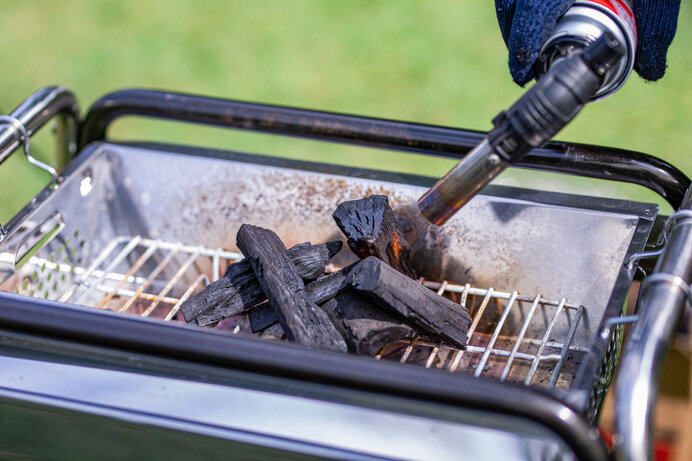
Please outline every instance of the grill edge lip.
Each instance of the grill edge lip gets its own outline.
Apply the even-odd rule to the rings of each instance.
[[[291,344],[279,344],[162,322],[154,319],[144,319],[57,302],[0,292],[0,328],[22,333],[182,360],[203,364],[231,367],[239,370],[373,392],[510,415],[531,420],[547,428],[562,438],[580,459],[608,459],[605,446],[586,420],[564,402],[541,390],[462,375],[452,375],[440,371],[380,362],[326,351],[314,350]]]
[[[134,115],[281,135],[358,145],[375,148],[455,158],[463,156],[486,134],[478,131],[296,108],[207,97],[197,95],[146,89],[125,89],[106,94],[92,105],[79,127],[79,149],[83,148],[92,142],[104,140],[109,125],[118,118]],[[683,172],[661,159],[642,153],[619,149],[554,141],[541,148],[533,149],[521,162],[515,163],[515,167],[563,173],[579,176],[633,183],[649,188],[667,200],[675,210],[679,207],[690,184],[690,180]]]

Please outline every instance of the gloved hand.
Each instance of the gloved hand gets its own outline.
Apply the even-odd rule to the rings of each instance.
[[[633,9],[638,31],[638,40],[635,64],[635,69],[640,76],[647,80],[654,81],[663,77],[667,66],[666,63],[667,51],[675,35],[680,6],[680,0],[634,0]]]
[[[497,17],[504,40],[509,50],[509,68],[515,82],[523,86],[535,77],[534,66],[542,46],[550,36],[558,20],[576,0],[495,0]],[[666,67],[666,55],[676,31],[680,0],[634,0],[633,8],[638,29],[638,41],[635,62],[635,69],[643,79],[654,81],[663,77]]]

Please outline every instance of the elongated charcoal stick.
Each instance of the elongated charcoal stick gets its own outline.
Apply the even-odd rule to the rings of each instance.
[[[414,329],[400,321],[375,304],[365,296],[351,291],[346,291],[327,301],[322,307],[328,314],[345,339],[350,352],[363,355],[374,356],[385,346],[413,334]]]
[[[224,276],[208,285],[203,291],[191,297],[182,304],[180,309],[185,319],[189,323],[193,322],[201,326],[210,325],[232,315],[236,315],[266,299],[264,293],[259,285],[250,265],[245,259],[229,266]],[[342,248],[342,242],[335,241],[323,244],[315,245],[308,243],[302,243],[286,250],[286,254],[298,273],[303,279],[310,280],[324,273],[325,264]]]
[[[332,273],[324,276],[306,285],[305,290],[309,300],[320,305],[330,299],[349,288],[346,282],[346,278],[350,269],[356,264],[354,264]],[[278,318],[274,312],[273,308],[267,304],[262,304],[248,310],[248,316],[253,333],[260,331],[278,322]]]
[[[236,237],[238,247],[246,257],[261,287],[273,308],[288,339],[311,347],[342,351],[348,350],[346,344],[340,333],[332,323],[327,314],[313,302],[308,299],[303,281],[285,254],[285,247],[277,235],[269,230],[243,223]]]
[[[466,346],[468,329],[471,323],[471,319],[466,308],[439,295],[415,281],[407,277],[375,257],[369,257],[355,265],[347,277],[347,281],[356,291],[365,295],[397,317],[415,327],[462,349]]]

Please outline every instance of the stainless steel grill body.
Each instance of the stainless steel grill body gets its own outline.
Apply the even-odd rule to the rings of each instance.
[[[101,143],[85,149],[65,173],[66,180],[6,238],[2,259],[7,278],[0,287],[5,291],[172,321],[182,300],[222,274],[228,264],[241,257],[235,247],[234,236],[240,223],[248,222],[274,229],[289,246],[305,241],[320,242],[342,237],[330,214],[339,202],[375,193],[387,194],[405,224],[407,207],[425,188],[422,179],[237,154],[197,151],[195,155]],[[616,285],[629,285],[624,263],[631,252],[641,249],[646,231],[655,214],[655,207],[635,205],[614,212],[607,208],[612,202],[588,198],[547,194],[527,200],[524,191],[495,188],[471,201],[436,237],[430,247],[423,274],[431,274],[423,283],[468,305],[475,319],[470,347],[465,353],[419,338],[387,347],[380,357],[437,368],[570,391],[604,317],[618,316],[624,299],[610,299]],[[336,264],[348,264],[352,257],[346,250],[335,259]],[[34,241],[42,244],[38,251],[24,255]],[[589,390],[575,386],[575,398]],[[248,330],[240,322],[235,332]]]
[[[342,238],[330,215],[338,203],[372,194],[387,194],[406,232],[412,225],[409,208],[434,179],[238,153],[163,145],[123,145],[101,142],[88,144],[62,173],[63,182],[42,192],[5,226],[7,234],[0,248],[0,292],[0,304],[32,307],[40,297],[64,332],[54,340],[27,337],[19,319],[4,333],[2,367],[13,372],[0,378],[0,388],[23,390],[22,401],[58,406],[64,419],[83,405],[92,418],[116,418],[145,428],[155,426],[239,444],[328,457],[384,456],[449,458],[463,454],[480,459],[497,459],[500,453],[513,453],[525,459],[572,459],[575,442],[558,431],[561,424],[578,425],[576,413],[593,420],[610,380],[619,349],[618,322],[634,273],[626,264],[634,253],[642,251],[658,210],[654,205],[490,186],[430,237],[415,258],[425,286],[468,306],[474,319],[469,347],[463,352],[418,336],[384,348],[374,360],[321,352],[246,336],[245,319],[238,317],[235,329],[219,332],[184,326],[176,314],[181,302],[223,273],[227,265],[240,258],[233,239],[242,222],[275,230],[288,246],[307,241],[315,243]],[[519,395],[546,408],[558,404],[554,423],[536,422],[517,409],[503,413],[472,403],[476,385],[471,375],[482,378],[478,385],[510,407]],[[259,375],[220,366],[211,355],[216,342],[261,365]],[[383,381],[375,395],[354,384],[368,373],[386,382],[388,376],[405,376],[396,383],[409,389],[407,396],[383,392]],[[171,343],[159,347],[155,335],[144,338],[128,332],[139,327],[198,339],[199,344]],[[106,323],[111,340],[88,353],[89,338],[91,326]],[[427,379],[438,388],[439,402],[422,404]],[[176,347],[199,349],[201,363],[175,355]],[[46,374],[65,375],[57,390],[45,387]],[[141,341],[138,352],[123,353],[120,341]],[[333,260],[338,267],[355,259],[346,249]],[[349,383],[334,387],[335,376],[326,370],[335,367]],[[85,320],[63,326],[62,315]],[[150,351],[168,358],[145,357]],[[126,399],[117,389],[131,389]],[[458,398],[465,406],[448,406]],[[25,376],[21,387],[14,377]]]
[[[149,282],[164,284],[174,278],[173,288],[190,287],[201,274],[213,279],[226,268],[213,265],[213,250],[236,251],[234,237],[241,223],[251,223],[275,230],[288,247],[307,240],[315,243],[343,238],[330,216],[338,203],[376,193],[387,195],[406,228],[407,208],[425,187],[409,184],[415,180],[378,173],[352,170],[358,177],[344,175],[340,168],[306,164],[239,154],[227,154],[225,159],[106,144],[100,144],[84,151],[58,189],[6,241],[2,258],[5,274],[12,274],[16,257],[29,250],[27,241],[40,239],[55,228],[60,228],[33,258],[0,286],[5,290],[98,307],[103,297],[97,285],[107,282],[107,273],[127,274],[151,244],[139,238],[168,242],[147,259],[138,273],[151,274],[170,252],[176,253],[169,243],[185,245]],[[436,235],[425,252],[423,271],[429,280],[487,288],[558,301],[564,298],[572,309],[584,305],[584,317],[574,333],[574,346],[587,351],[597,332],[619,278],[626,276],[624,264],[630,252],[643,248],[642,227],[650,226],[656,211],[655,206],[633,205],[615,212],[608,210],[609,202],[591,198],[543,194],[544,202],[522,199],[522,191],[496,188],[476,199]],[[536,320],[530,323],[527,338],[541,338],[554,313],[544,308]],[[551,331],[552,338],[567,338],[573,323],[567,315],[558,318]],[[531,304],[507,312],[506,325],[522,324]],[[354,257],[345,250],[335,259],[335,264],[348,264]],[[227,263],[240,254],[219,253]],[[45,230],[35,236],[37,226]],[[81,281],[90,284],[79,290]],[[159,290],[146,290],[154,296]]]

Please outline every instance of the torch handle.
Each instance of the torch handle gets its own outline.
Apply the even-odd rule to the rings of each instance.
[[[551,139],[574,118],[600,87],[607,72],[625,53],[620,43],[607,31],[602,37],[587,48],[553,64],[549,71],[514,104],[505,112],[501,112],[493,121],[494,127],[485,139],[419,199],[418,204],[423,215],[433,224],[442,225],[487,184],[511,164],[518,161],[533,148],[542,146]]]

